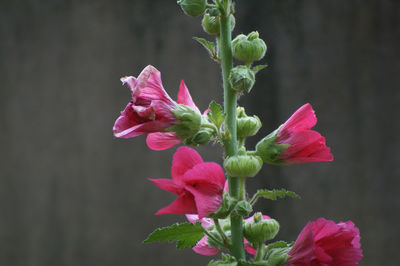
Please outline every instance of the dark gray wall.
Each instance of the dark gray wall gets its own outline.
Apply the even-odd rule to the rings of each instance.
[[[129,140],[113,139],[111,129],[114,121],[129,99],[128,89],[121,86],[119,76],[137,75],[144,66],[151,63],[162,72],[164,84],[171,95],[175,97],[180,79],[184,78],[200,108],[204,110],[211,99],[222,100],[218,66],[207,58],[206,53],[190,38],[194,35],[204,37],[198,20],[184,16],[174,1],[132,1],[2,0],[0,7],[0,266],[50,266],[205,265],[209,259],[195,254],[190,250],[176,251],[173,244],[140,244],[154,228],[185,220],[177,216],[153,216],[154,212],[175,198],[152,185],[146,178],[169,178],[172,149],[160,153],[146,148],[144,136]],[[256,187],[287,188],[302,194],[302,200],[260,201],[256,207],[281,221],[281,239],[293,240],[307,221],[322,216],[336,220],[352,220],[360,227],[365,258],[359,265],[399,265],[398,239],[400,232],[398,227],[400,200],[398,193],[400,170],[399,76],[400,70],[400,1],[391,0],[344,0],[338,1],[255,0],[238,2],[237,26],[235,33],[258,30],[269,46],[268,54],[263,61],[269,64],[268,69],[261,72],[251,96],[246,95],[239,101],[252,114],[259,114],[265,125],[257,136],[249,140],[250,148],[261,137],[277,127],[305,102],[312,103],[319,119],[316,129],[325,135],[335,157],[334,162],[291,166],[286,168],[266,166],[258,177],[249,181],[249,190],[254,191]],[[215,147],[198,149],[206,160],[221,161],[221,148]]]

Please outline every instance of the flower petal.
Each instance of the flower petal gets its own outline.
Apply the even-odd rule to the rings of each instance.
[[[281,127],[278,132],[278,136],[281,136],[285,138],[287,134],[288,134],[300,131],[306,129],[310,129],[317,123],[317,119],[314,111],[309,103],[307,103],[299,108]]]
[[[213,188],[213,192],[223,191],[225,183],[224,173],[221,166],[214,162],[204,162],[193,166],[193,168],[186,171],[182,180],[183,180],[186,185],[197,186],[204,186],[209,188],[209,189]]]
[[[158,133],[152,133],[148,134],[146,141],[147,144],[150,149],[155,150],[164,150],[169,148],[182,142],[181,141],[180,139],[175,133],[171,132],[164,133],[160,133],[156,132]]]
[[[114,133],[114,136],[118,138],[131,138],[137,136],[154,132],[163,131],[171,124],[168,122],[157,121],[157,120],[152,121],[139,124],[126,129],[117,127],[116,125],[119,124],[127,124],[125,120],[126,120],[126,117],[124,117],[120,116],[117,120],[115,124],[113,129]]]
[[[149,180],[162,189],[175,194],[179,194],[183,192],[183,187],[176,184],[170,179],[149,179]]]
[[[195,247],[192,248],[193,251],[201,255],[209,256],[216,255],[219,251],[219,249],[218,248],[209,246],[208,242],[207,241],[207,236],[205,236],[200,240],[199,240],[195,246]]]
[[[200,113],[200,111],[193,101],[188,89],[183,80],[182,80],[180,84],[180,86],[177,98],[177,103],[186,105],[193,108],[196,112]]]
[[[196,214],[186,214],[186,218],[187,218],[189,222],[194,223],[199,222],[201,223],[203,228],[206,229],[210,226],[213,225],[214,225],[213,219],[209,218],[198,218],[200,217]]]
[[[172,167],[171,169],[172,177],[175,182],[181,182],[181,179],[185,173],[187,171],[192,168],[196,165],[203,162],[202,158],[201,157],[195,150],[185,146],[178,148],[173,157]]]
[[[172,203],[166,207],[163,208],[159,210],[156,214],[156,215],[167,214],[182,214],[193,213],[197,213],[197,209],[195,204],[193,195],[189,193],[185,192],[181,194],[180,194],[178,198]]]

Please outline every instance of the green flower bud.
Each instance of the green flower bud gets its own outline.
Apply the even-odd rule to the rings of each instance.
[[[206,9],[207,0],[180,0],[177,2],[181,7],[182,9],[187,15],[194,16],[194,17],[203,14]]]
[[[263,163],[261,158],[259,156],[249,155],[235,155],[237,156],[232,156],[227,158],[224,162],[224,167],[229,175],[235,177],[253,177],[259,172],[261,168]]]
[[[197,113],[195,110],[188,106],[180,104],[178,104],[178,108],[171,111],[178,120],[179,120],[177,124],[172,126],[168,128],[168,131],[173,131],[183,140],[191,138],[200,130],[201,122],[201,114]]]
[[[240,92],[246,91],[248,94],[252,88],[255,82],[255,76],[254,72],[247,67],[245,66],[241,65],[233,68],[232,69],[229,75],[229,81],[232,87],[235,91]]]
[[[254,220],[245,223],[243,232],[246,239],[250,242],[256,244],[261,244],[265,242],[274,238],[277,234],[279,230],[279,223],[274,219],[256,219],[256,216],[262,217],[261,213],[254,214]]]
[[[237,137],[242,138],[255,135],[261,127],[261,123],[260,119],[256,116],[255,115],[251,117],[238,118],[237,121]]]
[[[219,35],[220,29],[220,19],[218,11],[216,8],[217,12],[210,11],[210,13],[205,14],[202,20],[202,26],[205,32],[209,34],[215,35]],[[233,31],[233,30],[235,26],[235,18],[231,13],[230,18],[231,31]]]
[[[239,201],[236,205],[234,211],[241,216],[246,217],[253,211],[252,205],[249,202],[245,201]]]
[[[277,138],[277,133],[279,129],[278,129],[273,132],[258,142],[256,146],[256,155],[257,155],[266,163],[281,165],[285,163],[279,159],[279,155],[283,153],[288,147],[290,145],[286,144],[276,144],[275,142],[278,137]]]
[[[267,46],[263,40],[259,38],[258,32],[253,32],[246,36],[241,34],[236,37],[232,42],[233,56],[237,59],[246,63],[251,63],[255,61],[259,60],[263,58],[267,50]]]
[[[192,139],[192,142],[196,144],[203,145],[204,145],[208,144],[211,138],[212,133],[210,131],[212,130],[208,129],[201,129],[196,133]]]

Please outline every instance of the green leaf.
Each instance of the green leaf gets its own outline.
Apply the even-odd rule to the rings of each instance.
[[[254,204],[259,197],[261,197],[272,200],[276,200],[279,198],[291,197],[292,198],[300,198],[300,196],[294,192],[286,190],[287,189],[275,190],[277,189],[271,190],[263,189],[265,190],[258,190],[251,200],[251,204]]]
[[[216,61],[218,61],[220,60],[217,55],[216,46],[214,42],[207,41],[206,39],[197,37],[193,37],[193,39],[200,43],[207,51],[212,59]]]
[[[205,229],[200,225],[202,224],[197,222],[193,224],[189,223],[175,224],[171,226],[157,229],[152,233],[148,237],[144,242],[145,243],[167,241],[177,241],[177,249],[190,248],[195,246],[198,241],[204,236]]]
[[[214,101],[212,101],[209,105],[209,112],[207,115],[209,119],[213,122],[218,129],[219,129],[223,122],[224,122],[225,118],[226,115],[223,112],[222,106],[218,104]]]
[[[268,66],[269,65],[258,65],[251,68],[251,69],[254,73],[255,74]]]
[[[288,247],[288,246],[287,242],[283,241],[277,241],[275,242],[274,242],[270,244],[269,243],[266,247],[266,251],[267,250],[275,248],[284,248]]]

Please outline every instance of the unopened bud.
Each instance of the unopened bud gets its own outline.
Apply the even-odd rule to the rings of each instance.
[[[208,144],[211,138],[211,133],[209,129],[202,129],[196,133],[192,139],[192,142],[196,144],[203,145]]]
[[[203,14],[206,9],[207,0],[179,0],[177,3],[181,6],[182,10],[188,15],[193,16],[198,16],[202,14]]]
[[[263,58],[267,50],[267,46],[263,40],[259,38],[258,32],[253,32],[246,36],[241,34],[236,37],[232,42],[233,56],[237,59],[244,62],[249,63],[259,60]]]
[[[227,158],[224,163],[224,167],[229,175],[233,177],[253,177],[259,172],[261,168],[263,163],[261,158],[257,156],[251,155],[235,155],[237,156],[232,156]]]
[[[260,119],[256,116],[255,115],[251,117],[238,118],[237,121],[237,136],[240,138],[252,136],[254,136],[258,131],[261,127],[261,123]]]
[[[274,219],[257,219],[255,217],[253,221],[246,222],[244,226],[244,236],[248,241],[252,243],[261,244],[267,241],[272,239],[276,236],[279,231],[279,223]],[[262,214],[258,213],[254,215],[261,216],[261,215]]]
[[[200,114],[190,107],[185,105],[179,104],[177,108],[171,111],[178,120],[178,123],[168,128],[168,130],[174,132],[183,140],[191,138],[200,130],[201,120],[201,114]]]
[[[217,9],[212,9],[209,13],[205,14],[202,20],[202,26],[205,32],[209,34],[215,35],[219,35],[220,29],[220,19],[219,14]],[[235,19],[233,15],[231,14],[229,18],[230,18],[230,22],[231,30],[232,32],[235,26]]]
[[[232,69],[229,75],[229,81],[233,89],[238,92],[250,92],[255,82],[255,76],[254,72],[247,67],[242,65],[232,68]]]

